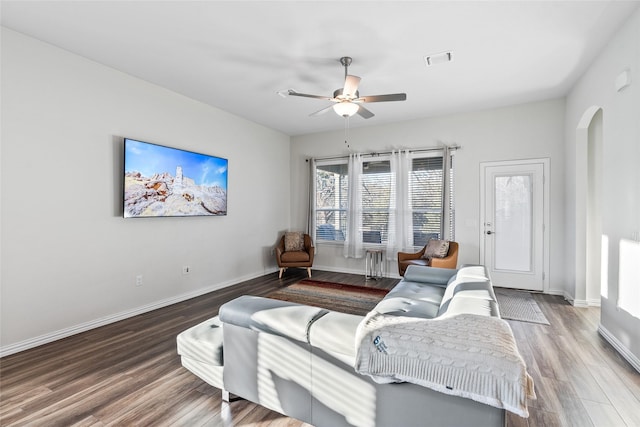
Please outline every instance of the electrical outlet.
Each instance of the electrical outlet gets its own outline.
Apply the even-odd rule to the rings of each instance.
[[[138,287],[139,287],[143,285],[143,275],[137,275],[135,279],[135,286]]]
[[[187,275],[190,274],[191,270],[190,266],[183,266],[182,269],[182,273],[183,275]]]

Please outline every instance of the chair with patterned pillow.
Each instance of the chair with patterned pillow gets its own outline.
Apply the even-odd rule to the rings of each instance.
[[[313,264],[314,254],[315,251],[310,235],[300,232],[286,232],[280,240],[276,248],[276,258],[279,269],[279,278],[282,278],[283,272],[290,267],[301,267],[307,269],[308,277],[311,277],[311,268]]]
[[[431,239],[422,250],[416,253],[412,253],[398,252],[398,270],[400,275],[404,276],[405,271],[409,265],[417,265],[444,268],[455,269],[457,266],[458,251],[459,247],[458,242],[433,239]]]

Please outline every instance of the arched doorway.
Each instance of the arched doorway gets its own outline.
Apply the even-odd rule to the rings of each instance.
[[[597,106],[593,106],[586,110],[581,119],[576,130],[576,174],[575,251],[576,256],[575,271],[575,291],[574,304],[583,306],[592,305],[600,305],[602,262],[602,250],[607,249],[603,242],[601,209],[602,203],[602,176],[603,110]]]

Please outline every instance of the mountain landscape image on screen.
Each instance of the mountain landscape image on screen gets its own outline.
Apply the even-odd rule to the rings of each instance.
[[[180,167],[178,165],[175,177],[166,172],[149,177],[143,177],[140,172],[127,172],[125,176],[125,209],[129,216],[180,216],[203,215],[226,215],[226,193],[220,186],[208,187],[196,185],[192,179],[182,176]]]
[[[227,214],[227,160],[220,158],[131,140],[127,140],[125,150],[124,201],[124,217],[193,216],[221,216]]]

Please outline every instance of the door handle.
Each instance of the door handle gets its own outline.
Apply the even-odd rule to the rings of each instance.
[[[485,234],[490,235],[494,233],[490,230],[489,230],[485,232],[487,233]]]

